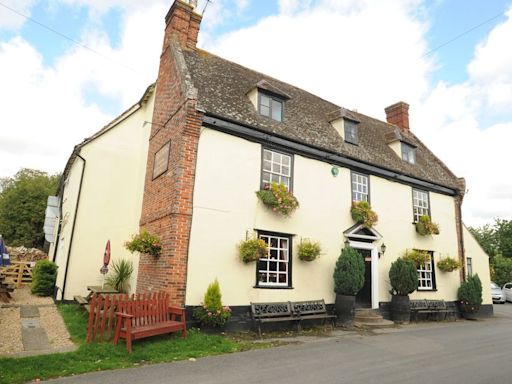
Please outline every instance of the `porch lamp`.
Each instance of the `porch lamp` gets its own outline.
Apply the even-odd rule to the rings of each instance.
[[[381,252],[380,255],[384,255],[387,247],[386,247],[385,243],[382,243],[381,247],[380,248]]]

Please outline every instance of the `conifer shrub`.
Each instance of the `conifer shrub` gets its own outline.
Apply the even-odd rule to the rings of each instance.
[[[407,260],[399,257],[395,262],[392,263],[389,272],[389,276],[391,287],[390,294],[398,296],[406,296],[415,291],[418,287],[418,272],[415,263],[411,260]]]
[[[466,281],[462,282],[458,290],[458,298],[460,306],[462,311],[471,313],[478,311],[482,302],[482,286],[481,281],[478,274],[467,276]]]
[[[360,291],[364,284],[365,265],[362,257],[354,248],[347,246],[342,251],[337,261],[333,275],[334,283],[334,290],[336,294],[351,296],[355,295]]]
[[[36,264],[33,270],[32,277],[32,281],[31,292],[38,296],[49,296],[53,295],[57,274],[58,267],[55,263],[48,260],[39,260]]]
[[[195,309],[193,315],[196,319],[200,321],[202,326],[217,327],[221,327],[227,323],[231,316],[231,309],[227,306],[222,306],[222,297],[219,284],[216,278],[215,281],[209,285],[204,296],[204,300],[201,306]]]

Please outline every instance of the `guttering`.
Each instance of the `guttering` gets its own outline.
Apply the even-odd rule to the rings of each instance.
[[[74,215],[73,222],[71,230],[71,235],[69,244],[64,275],[61,300],[65,300],[65,293],[67,278],[69,264],[73,241],[75,230],[75,228],[80,200],[85,169],[86,167],[86,161],[77,151],[76,156],[83,161],[83,166],[82,168],[80,181],[79,185],[77,198]]]
[[[260,143],[264,143],[300,154],[310,158],[316,159],[321,161],[355,170],[361,171],[378,176],[404,184],[416,186],[420,188],[447,195],[453,196],[457,195],[458,190],[406,175],[381,167],[355,160],[321,148],[294,141],[287,138],[263,131],[256,127],[241,124],[229,121],[222,117],[210,113],[206,113],[203,118],[204,125],[213,129]]]

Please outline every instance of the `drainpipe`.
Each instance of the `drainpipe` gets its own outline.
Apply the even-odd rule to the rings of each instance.
[[[79,186],[77,199],[74,216],[73,223],[71,230],[71,235],[68,250],[65,270],[64,274],[64,278],[62,290],[62,295],[61,300],[64,300],[66,287],[67,277],[68,270],[74,235],[75,231],[75,228],[80,200],[83,179],[86,166],[86,160],[78,153],[75,155],[82,160],[83,164]]]
[[[458,192],[454,198],[455,200],[455,209],[456,227],[458,242],[459,259],[461,263],[460,274],[460,281],[462,282],[466,280],[466,261],[464,243],[464,236],[462,220],[462,212],[461,208],[465,192],[465,181],[463,178],[459,178],[459,182],[462,188],[460,188]]]

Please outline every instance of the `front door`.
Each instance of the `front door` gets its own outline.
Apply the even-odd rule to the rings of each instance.
[[[365,279],[363,287],[356,296],[356,307],[361,308],[372,308],[372,270],[371,266],[372,262],[372,257],[371,250],[365,249],[359,249],[355,249],[360,253],[363,258],[365,265]]]

